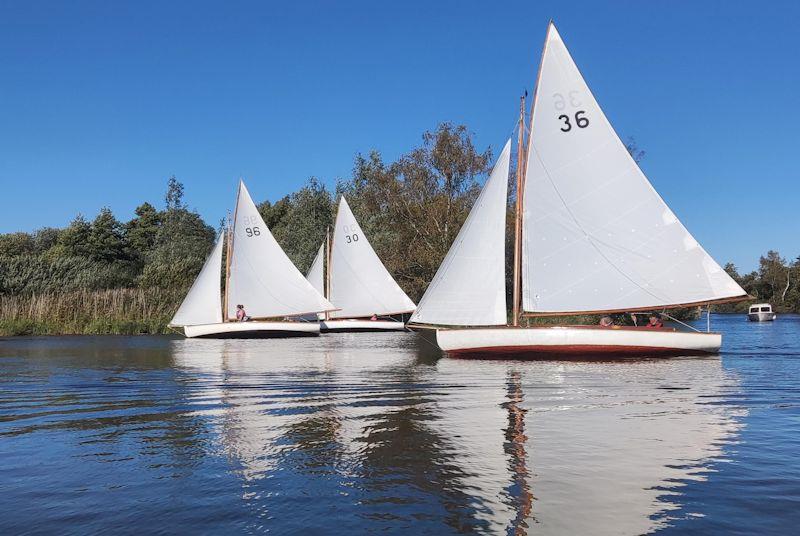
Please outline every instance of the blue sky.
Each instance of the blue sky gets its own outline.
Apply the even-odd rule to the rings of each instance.
[[[275,200],[301,186],[312,174],[330,185],[349,174],[355,154],[376,148],[389,160],[421,143],[421,133],[446,120],[469,125],[479,145],[501,148],[516,119],[519,93],[532,87],[548,19],[553,18],[589,84],[620,135],[633,136],[647,153],[642,167],[662,196],[710,253],[722,263],[732,260],[743,269],[754,269],[759,255],[772,247],[790,258],[800,254],[800,182],[796,163],[800,146],[800,109],[795,101],[800,85],[800,2],[743,2],[543,1],[509,2],[453,1],[227,2],[97,1],[53,2],[0,0],[0,232],[66,225],[79,211],[91,219],[105,205],[125,220],[144,199],[161,205],[166,180],[172,173],[185,183],[188,203],[214,224],[232,204],[237,177],[244,176],[255,198]]]

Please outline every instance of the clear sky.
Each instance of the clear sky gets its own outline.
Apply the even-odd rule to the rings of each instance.
[[[548,19],[553,18],[595,95],[622,138],[633,136],[647,153],[641,166],[670,206],[716,260],[754,269],[759,255],[772,247],[788,257],[800,255],[800,106],[796,105],[800,84],[800,2],[674,1],[537,1],[515,2],[458,1],[218,2],[0,0],[0,232],[66,225],[78,211],[91,219],[106,205],[125,221],[142,200],[161,205],[167,177],[173,173],[186,185],[186,201],[214,225],[232,204],[237,177],[244,176],[255,198],[275,200],[301,186],[312,174],[330,185],[349,174],[355,154],[377,148],[390,160],[421,142],[421,133],[445,120],[467,124],[481,147],[501,148],[515,121],[520,92],[532,89]]]

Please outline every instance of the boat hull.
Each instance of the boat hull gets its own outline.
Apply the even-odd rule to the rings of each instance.
[[[206,338],[223,339],[227,338],[238,339],[265,338],[280,338],[295,337],[318,336],[320,332],[319,324],[315,322],[273,322],[249,321],[247,322],[232,322],[184,326],[184,333],[187,338]]]
[[[772,312],[758,312],[756,313],[748,313],[748,320],[754,322],[763,322],[774,321],[778,315]]]
[[[721,348],[721,334],[677,331],[669,329],[569,327],[513,328],[497,328],[438,329],[436,333],[437,345],[449,355],[456,357],[499,358],[521,359],[530,358],[604,358],[646,356],[673,356],[715,354]]]
[[[348,332],[374,332],[397,331],[405,331],[405,326],[403,322],[379,320],[374,321],[370,320],[346,319],[340,320],[325,320],[319,322],[321,332],[325,333]]]

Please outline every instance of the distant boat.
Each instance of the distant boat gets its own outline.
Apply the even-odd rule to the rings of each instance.
[[[182,327],[186,337],[222,338],[262,338],[312,336],[319,335],[319,323],[294,320],[273,320],[269,319],[298,317],[305,314],[329,311],[335,309],[299,272],[276,241],[260,215],[244,183],[240,180],[236,206],[227,244],[227,264],[225,278],[224,301],[221,286],[222,252],[226,232],[222,232],[196,280],[170,323],[171,327]],[[243,322],[236,321],[237,304],[242,304],[252,320]]]
[[[387,317],[411,313],[417,307],[400,287],[378,257],[358,223],[346,200],[343,196],[339,204],[332,241],[328,237],[321,246],[306,277],[312,286],[334,304],[336,310],[320,315],[320,328],[322,332],[355,332],[400,331],[405,329],[405,323]]]
[[[766,303],[762,303],[758,304],[754,304],[749,307],[748,314],[748,321],[759,322],[774,321],[777,317],[776,313],[774,313],[770,304]]]
[[[641,311],[659,312],[672,308],[698,306],[747,299],[746,293],[700,246],[656,192],[621,142],[586,84],[554,25],[549,24],[533,101],[529,139],[525,142],[525,105],[522,97],[520,118],[513,279],[513,317],[507,326],[505,275],[505,226],[511,139],[506,144],[468,218],[410,320],[410,325],[435,329],[438,346],[451,355],[495,357],[670,355],[716,353],[721,345],[721,334],[663,328],[582,326],[520,327],[520,317],[618,313]]]

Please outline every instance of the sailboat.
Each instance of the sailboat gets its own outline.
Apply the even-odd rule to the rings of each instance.
[[[553,316],[639,312],[661,313],[671,308],[694,307],[747,299],[745,291],[701,247],[657,193],[622,143],[592,94],[552,21],[548,28],[531,110],[530,134],[525,141],[525,99],[521,99],[517,162],[512,321],[507,322],[504,268],[504,245],[508,174],[511,140],[507,143],[465,223],[409,322],[413,326],[435,329],[438,346],[451,355],[502,357],[645,355],[677,355],[717,353],[723,341],[719,333],[679,330],[668,328],[578,326],[522,327],[519,319],[528,316]]]
[[[336,309],[301,274],[278,244],[260,215],[243,181],[240,180],[233,220],[228,233],[224,296],[221,288],[222,252],[226,233],[222,231],[200,273],[170,323],[170,327],[182,327],[186,337],[224,338],[269,338],[319,335],[319,323],[288,319],[314,313],[319,313]],[[243,305],[251,320],[243,322],[236,321],[236,311],[239,304]],[[287,318],[287,320],[271,320],[277,318]]]
[[[404,322],[384,318],[413,312],[416,306],[400,287],[378,257],[357,221],[345,198],[340,198],[332,241],[329,234],[320,248],[307,275],[310,284],[335,305],[336,310],[321,315],[320,326],[322,332],[355,332],[400,331],[405,329]]]

